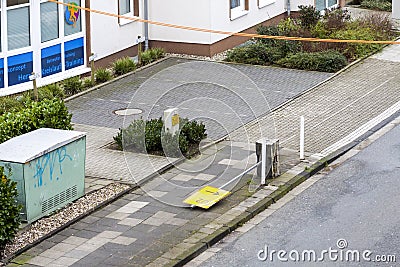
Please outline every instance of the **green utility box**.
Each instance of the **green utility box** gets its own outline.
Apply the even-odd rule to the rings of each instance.
[[[21,220],[30,223],[44,216],[84,195],[85,160],[86,154],[86,134],[81,132],[42,128],[26,134],[19,136],[0,144],[0,166],[4,167],[5,173],[11,179],[17,182],[17,186],[18,196],[17,200],[23,207],[21,214]]]

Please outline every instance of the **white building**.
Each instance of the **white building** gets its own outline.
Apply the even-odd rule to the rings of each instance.
[[[138,42],[144,42],[151,47],[163,47],[168,52],[193,54],[209,56],[235,46],[247,40],[247,38],[164,27],[149,24],[147,28],[144,23],[72,8],[46,0],[0,0],[0,95],[7,95],[31,89],[29,77],[32,72],[39,74],[38,85],[43,85],[88,72],[88,58],[92,52],[96,54],[95,62],[97,66],[105,66],[117,58],[137,55]],[[149,18],[149,20],[193,27],[232,32],[255,32],[255,27],[261,23],[272,24],[287,16],[288,8],[294,13],[299,5],[314,5],[319,9],[337,5],[339,0],[187,0],[58,0],[68,3],[112,14],[118,14],[129,17]]]

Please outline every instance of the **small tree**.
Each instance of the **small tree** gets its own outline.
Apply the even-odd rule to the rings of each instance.
[[[18,194],[16,187],[17,183],[7,178],[4,172],[4,167],[0,167],[0,218],[0,258],[4,257],[4,251],[7,243],[13,240],[18,230],[20,223],[20,219],[19,214],[22,207],[16,203],[16,198]]]
[[[321,15],[320,11],[316,10],[316,8],[312,6],[308,6],[300,5],[299,8],[299,18],[303,27],[309,29],[313,26],[315,26],[321,17]]]

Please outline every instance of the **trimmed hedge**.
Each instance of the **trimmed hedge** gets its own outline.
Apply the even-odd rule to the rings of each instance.
[[[18,230],[20,223],[20,219],[19,214],[22,207],[16,203],[16,198],[18,194],[16,187],[17,183],[7,178],[4,172],[4,167],[0,167],[0,225],[0,258],[2,258],[4,254],[4,250],[7,243],[13,240]]]
[[[375,10],[382,11],[386,11],[391,12],[392,10],[392,0],[362,0],[361,3],[360,7]],[[395,0],[397,1],[399,0]]]
[[[58,99],[47,100],[47,99],[40,102],[30,102],[27,107],[19,111],[11,113],[11,112],[6,113],[0,117],[0,143],[4,142],[12,138],[29,132],[41,128],[50,128],[72,130],[71,119],[72,115],[68,113],[68,110],[63,101]]]
[[[340,53],[336,51],[328,51],[326,52],[304,53],[304,52],[291,55],[278,61],[277,63],[285,67],[305,70],[309,70],[329,72],[335,72],[341,69],[347,65],[347,58]]]
[[[229,51],[225,60],[229,62],[233,62],[240,63],[258,65],[270,65],[281,58],[282,58],[283,54],[280,49],[276,47],[272,47],[260,42],[255,42],[257,43],[252,43],[248,45],[235,48]]]

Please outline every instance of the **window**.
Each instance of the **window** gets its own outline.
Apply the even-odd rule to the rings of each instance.
[[[230,2],[230,19],[232,20],[242,16],[248,13],[248,0],[229,0]]]
[[[65,6],[64,9],[64,35],[66,36],[81,32],[82,31],[81,20],[81,11],[80,9],[73,6]],[[63,2],[73,5],[81,7],[81,0],[66,0]]]
[[[231,4],[230,8],[232,9],[240,6],[240,4],[241,0],[231,0]]]
[[[316,9],[320,11],[323,11],[328,8],[331,8],[338,4],[338,1],[336,0],[316,0]]]
[[[119,10],[118,14],[120,15],[123,15],[131,13],[132,9],[132,5],[131,0],[119,0],[119,7],[118,12]]]
[[[276,0],[258,0],[258,7],[261,8],[272,4],[276,2]]]
[[[44,2],[40,4],[40,8],[41,30],[41,41],[42,43],[48,41],[59,38],[59,16],[58,7],[57,3],[49,2]]]
[[[12,50],[25,47],[30,46],[30,17],[29,6],[26,6],[7,10],[7,24],[8,46],[8,50]],[[14,1],[7,1],[10,2],[16,2]]]
[[[118,14],[127,17],[139,16],[139,0],[118,0]],[[133,20],[126,19],[122,18],[118,18],[118,21],[120,25],[122,25],[133,22]]]

